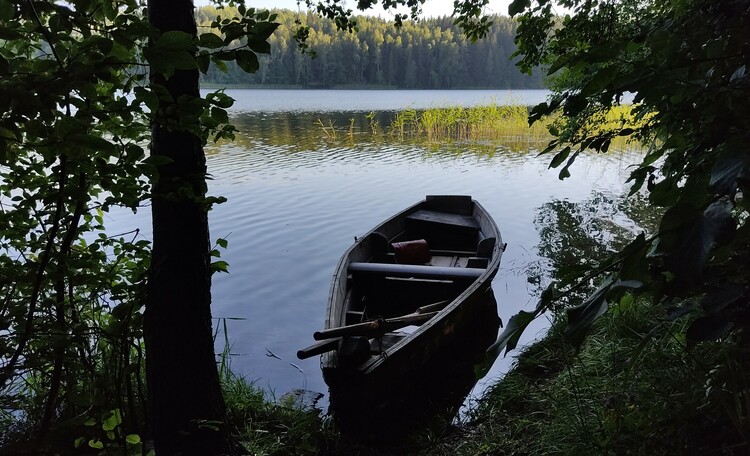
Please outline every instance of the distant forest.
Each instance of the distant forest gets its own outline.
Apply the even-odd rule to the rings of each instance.
[[[260,69],[254,74],[246,74],[232,62],[225,73],[214,66],[202,78],[202,83],[215,84],[279,87],[328,88],[452,89],[459,88],[532,89],[543,88],[543,72],[537,72],[532,76],[521,74],[509,58],[515,50],[514,37],[517,23],[508,17],[496,16],[488,36],[474,43],[466,39],[449,17],[426,19],[415,22],[406,22],[397,30],[393,23],[381,18],[362,16],[357,18],[358,31],[354,33],[338,31],[330,20],[311,14],[300,13],[288,10],[276,10],[279,27],[270,39],[271,55],[260,55]],[[308,43],[317,56],[313,58],[299,51],[293,38],[296,18],[310,28]],[[199,25],[208,25],[219,16],[226,17],[230,9],[218,10],[210,6],[197,9],[196,16]]]

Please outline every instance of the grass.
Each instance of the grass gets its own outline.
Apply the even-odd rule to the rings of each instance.
[[[389,129],[390,134],[399,138],[423,138],[429,141],[437,141],[446,139],[471,141],[484,140],[504,140],[522,138],[526,140],[531,138],[547,140],[551,138],[545,125],[538,123],[529,128],[528,121],[528,111],[525,106],[513,105],[499,105],[494,103],[484,106],[479,106],[467,108],[461,107],[449,107],[428,109],[423,111],[409,110],[400,111],[393,120]]]
[[[233,374],[223,378],[223,388],[228,414],[228,421],[243,450],[248,454],[263,456],[301,455],[332,454],[337,451],[338,433],[319,416],[319,411],[301,406],[291,396],[277,400],[268,397],[266,392],[241,378]]]
[[[601,320],[580,351],[575,351],[562,341],[563,321],[556,323],[544,339],[526,349],[518,358],[515,368],[491,389],[481,402],[463,431],[441,445],[434,455],[577,454],[625,454],[642,455],[695,454],[748,454],[748,411],[745,407],[750,379],[742,362],[747,356],[732,343],[715,343],[689,349],[684,344],[685,321],[667,321],[659,317],[663,312],[644,302],[624,303]]]

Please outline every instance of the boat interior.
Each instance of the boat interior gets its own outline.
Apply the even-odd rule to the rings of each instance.
[[[424,313],[426,317],[444,308],[472,284],[488,267],[496,241],[494,237],[484,238],[479,224],[469,211],[455,213],[422,208],[395,222],[397,226],[390,237],[378,231],[369,234],[369,256],[367,261],[350,263],[348,267],[344,325],[351,325],[372,320],[397,318],[407,315]],[[369,340],[371,354],[378,354],[395,344],[409,332],[408,326],[398,331],[390,331]],[[428,251],[417,253],[415,262],[398,253],[399,242]],[[430,318],[416,319],[411,329]]]

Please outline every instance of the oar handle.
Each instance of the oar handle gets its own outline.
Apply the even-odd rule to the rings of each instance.
[[[337,349],[339,344],[340,339],[336,338],[316,343],[308,347],[301,349],[297,351],[297,355],[298,359],[305,359],[328,352]]]
[[[449,300],[440,301],[432,304],[422,306],[416,309],[414,313],[419,314],[423,314],[437,311],[441,310],[447,306],[451,301]]]
[[[356,335],[380,330],[384,323],[384,319],[379,319],[346,326],[337,327],[314,332],[312,337],[316,340],[323,340],[341,336]]]
[[[313,335],[314,340],[321,340],[344,336],[365,335],[375,335],[399,329],[414,324],[420,324],[434,317],[439,312],[418,313],[414,313],[388,319],[381,319],[317,331]]]

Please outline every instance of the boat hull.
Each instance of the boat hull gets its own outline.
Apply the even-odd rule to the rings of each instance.
[[[342,337],[339,349],[322,355],[321,364],[324,378],[330,389],[331,412],[345,431],[382,440],[384,435],[394,437],[414,423],[434,414],[434,409],[460,404],[468,390],[476,381],[473,367],[484,360],[485,349],[495,340],[499,324],[491,282],[498,269],[504,245],[496,224],[480,204],[469,197],[457,196],[431,196],[388,219],[360,238],[345,252],[334,274],[329,299],[325,329],[350,326],[358,319],[389,318],[426,309],[439,308],[429,320],[410,330],[353,338],[370,349],[368,353],[345,357],[349,338]],[[416,239],[430,244],[430,264],[413,266],[396,264],[392,245]]]

